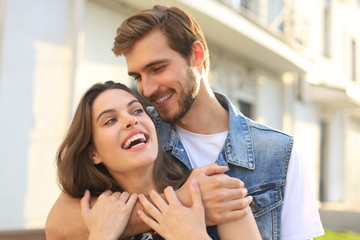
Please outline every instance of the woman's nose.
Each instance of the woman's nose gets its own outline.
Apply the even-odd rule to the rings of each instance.
[[[130,128],[138,124],[138,121],[136,117],[134,116],[130,116],[132,117],[129,117],[127,122],[126,124],[126,128]]]

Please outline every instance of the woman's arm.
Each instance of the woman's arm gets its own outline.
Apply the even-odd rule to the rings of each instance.
[[[259,231],[253,215],[250,209],[250,207],[247,207],[247,212],[245,216],[237,220],[232,221],[218,225],[218,232],[220,239],[225,240],[241,239],[252,240],[261,240],[260,232]]]

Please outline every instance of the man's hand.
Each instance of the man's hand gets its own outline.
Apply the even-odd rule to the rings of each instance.
[[[194,169],[186,182],[177,192],[178,197],[183,204],[190,207],[192,205],[189,187],[190,181],[195,178],[200,186],[203,204],[205,209],[206,222],[208,226],[216,225],[241,218],[246,215],[246,207],[253,201],[251,196],[246,197],[248,189],[244,188],[244,183],[239,179],[230,177],[221,173],[223,173],[227,170],[227,166],[219,166],[215,164],[211,164],[198,168]]]

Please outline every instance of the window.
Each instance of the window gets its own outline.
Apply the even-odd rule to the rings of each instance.
[[[297,80],[295,85],[296,99],[296,100],[300,102],[304,101],[304,83],[303,76],[302,74],[298,74]]]
[[[323,28],[324,26],[323,33],[323,50],[324,56],[329,57],[331,57],[331,0],[325,0],[324,9],[324,20],[323,18],[324,23]]]
[[[357,55],[356,57],[357,50],[356,41],[353,39],[351,42],[351,79],[354,81],[358,80],[357,79]]]
[[[238,102],[239,106],[239,109],[246,117],[251,118],[253,117],[252,111],[253,113],[252,105],[250,103],[240,100]]]
[[[319,193],[319,200],[322,202],[326,202],[329,200],[328,197],[328,188],[327,184],[329,164],[328,161],[327,149],[328,129],[328,125],[325,121],[321,121],[320,124],[320,132],[321,136],[320,149],[320,172]]]
[[[284,1],[282,0],[270,0],[266,3],[268,3],[267,18],[267,23],[271,26],[276,27],[276,29],[282,32],[284,32],[284,6]]]

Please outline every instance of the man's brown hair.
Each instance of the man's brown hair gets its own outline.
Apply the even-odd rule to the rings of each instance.
[[[155,5],[152,9],[145,10],[137,13],[131,16],[124,21],[117,30],[117,35],[115,39],[113,50],[116,56],[123,55],[132,47],[135,42],[154,29],[160,29],[167,37],[170,48],[180,53],[184,58],[188,60],[192,52],[192,45],[194,41],[200,41],[204,47],[205,57],[203,64],[206,73],[209,69],[209,54],[207,44],[203,33],[200,27],[195,20],[188,13],[181,9],[176,7],[168,7],[159,5]]]

